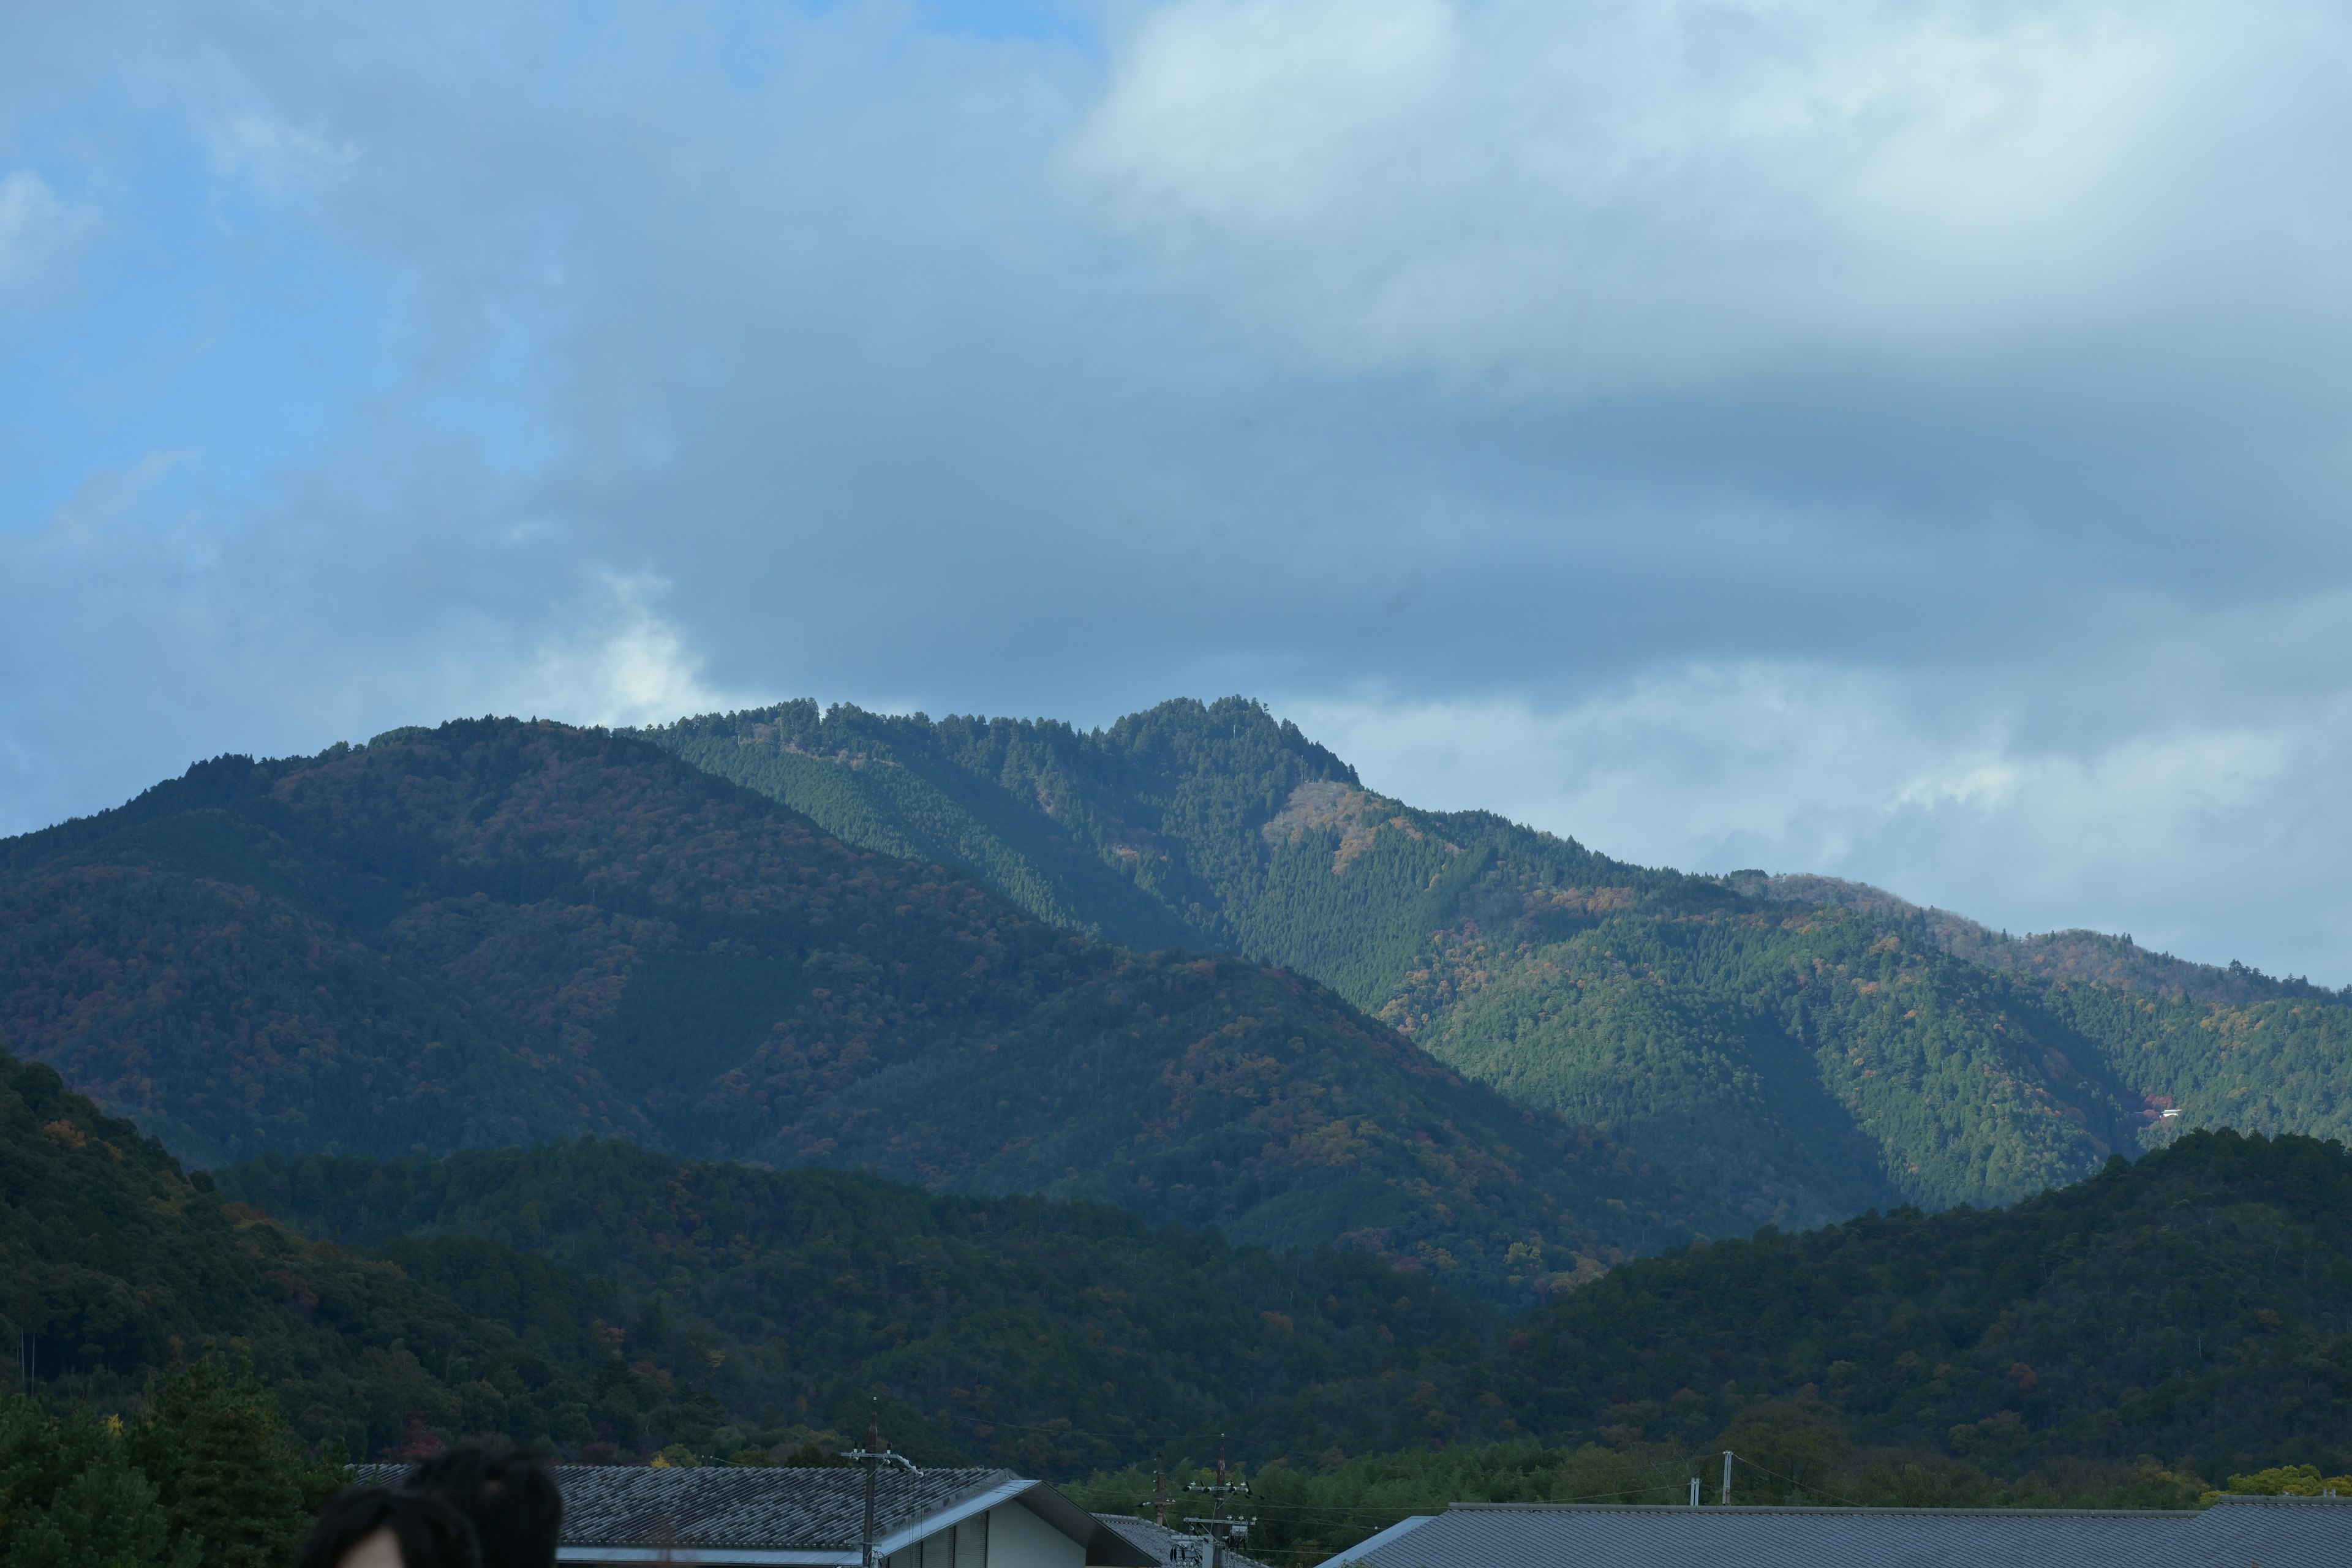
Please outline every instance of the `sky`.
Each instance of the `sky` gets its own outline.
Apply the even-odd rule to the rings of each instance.
[[[802,696],[887,710],[1058,717],[1089,727],[1173,696],[1255,696],[1415,805],[1490,808],[1642,863],[1845,875],[2017,931],[2088,925],[2189,957],[2352,983],[2352,12],[2333,0],[998,0],[997,4],[82,3],[0,7],[0,834],[105,808],[213,753],[301,753],[403,724],[489,712],[631,724]]]

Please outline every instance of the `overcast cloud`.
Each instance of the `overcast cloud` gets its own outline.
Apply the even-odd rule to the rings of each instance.
[[[1171,695],[1257,694],[1416,804],[1493,807],[1636,860],[1853,875],[2017,931],[2087,923],[2192,956],[2350,982],[2352,491],[2352,15],[2334,4],[1652,3],[1568,6],[1413,0],[1225,0],[1131,6],[274,5],[18,6],[0,21],[0,832],[106,806],[212,752],[307,751],[397,724],[491,710],[625,722],[789,696],[1101,721]]]

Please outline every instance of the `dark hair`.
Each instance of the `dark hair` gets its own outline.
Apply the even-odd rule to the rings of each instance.
[[[561,1536],[562,1502],[558,1488],[543,1468],[526,1455],[495,1456],[478,1447],[454,1448],[417,1466],[402,1482],[404,1489],[441,1498],[470,1522],[478,1542],[483,1568],[554,1568]]]
[[[462,1516],[441,1499],[372,1487],[348,1489],[335,1496],[320,1513],[299,1552],[298,1568],[335,1568],[351,1550],[377,1531],[389,1529],[397,1543],[404,1568],[481,1568],[473,1531]]]

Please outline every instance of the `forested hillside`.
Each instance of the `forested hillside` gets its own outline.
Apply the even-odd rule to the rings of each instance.
[[[1727,884],[1746,894],[1777,901],[1853,909],[1919,931],[1956,956],[2000,968],[2021,970],[2046,979],[2084,982],[2163,996],[2242,1005],[2270,1001],[2342,1001],[2352,989],[2332,992],[2299,977],[2276,978],[2233,960],[2226,965],[2198,963],[2140,947],[2131,938],[2077,929],[2021,935],[1995,931],[1950,910],[1920,906],[1871,885],[1811,874],[1768,875],[1759,871],[1738,871],[1725,877]]]
[[[1423,813],[1366,790],[1348,765],[1255,704],[1171,702],[1092,733],[1049,722],[885,717],[806,702],[683,721],[647,735],[704,768],[790,803],[847,840],[962,866],[1043,918],[1141,945],[1185,940],[1213,944],[1318,978],[1468,1075],[1696,1175],[1753,1222],[1811,1225],[1889,1204],[2002,1203],[2090,1174],[2116,1150],[2135,1152],[2198,1124],[2337,1136],[2352,1133],[2352,1004],[2310,985],[2183,963],[2082,932],[2018,942],[1850,883],[1744,873],[1717,879],[1632,867],[1483,813]]]
[[[870,1175],[685,1162],[613,1142],[585,1142],[533,1150],[381,1163],[349,1157],[268,1158],[221,1173],[222,1187],[303,1229],[397,1262],[414,1279],[492,1318],[527,1324],[540,1307],[521,1275],[480,1267],[483,1257],[524,1255],[572,1276],[606,1280],[627,1303],[627,1354],[660,1346],[666,1397],[618,1437],[642,1454],[676,1443],[700,1457],[806,1442],[803,1428],[858,1429],[869,1394],[881,1394],[892,1437],[927,1461],[961,1455],[1058,1477],[1171,1452],[1207,1452],[1229,1430],[1254,1461],[1339,1446],[1360,1452],[1415,1445],[1433,1409],[1474,1430],[1499,1426],[1485,1405],[1494,1311],[1446,1292],[1427,1271],[1400,1273],[1364,1253],[1316,1247],[1280,1257],[1090,1203],[941,1196]]]
[[[1848,1441],[1939,1450],[2002,1472],[2055,1455],[2155,1456],[2216,1477],[2285,1462],[2352,1469],[2352,1160],[2342,1145],[2299,1137],[2250,1138],[2228,1131],[2193,1133],[2129,1166],[2118,1159],[2091,1180],[1999,1212],[1901,1210],[1803,1235],[1765,1234],[1628,1265],[1534,1317],[1509,1338],[1501,1384],[1514,1409],[1566,1412],[1553,1436],[1702,1444],[1759,1402],[1820,1402]]]
[[[1335,1240],[1425,1267],[1500,1299],[1526,1299],[1628,1255],[1731,1227],[1732,1217],[1594,1134],[1467,1083],[1312,982],[1229,957],[1140,956],[1045,925],[953,872],[845,846],[791,812],[626,736],[483,720],[276,763],[221,758],[105,815],[0,844],[0,1047],[54,1063],[71,1083],[203,1163],[267,1150],[407,1154],[600,1132],[694,1154],[863,1166],[955,1191],[1090,1193],[1143,1214],[1277,1246]]]
[[[51,1400],[129,1412],[152,1374],[206,1353],[252,1364],[302,1438],[373,1458],[472,1435],[541,1444],[575,1458],[641,1461],[665,1447],[700,1458],[773,1444],[779,1459],[855,1423],[878,1390],[898,1438],[925,1458],[965,1456],[1062,1476],[1239,1429],[1250,1456],[1412,1445],[1433,1407],[1477,1422],[1495,1310],[1446,1292],[1430,1271],[1399,1271],[1361,1251],[1315,1248],[1283,1258],[1091,1203],[943,1197],[872,1175],[690,1163],[611,1141],[384,1163],[349,1156],[278,1159],[190,1177],[154,1142],[64,1089],[50,1068],[0,1058],[0,1329],[30,1334],[37,1384]]]
[[[656,1347],[643,1374],[629,1373],[597,1331],[612,1297],[602,1281],[519,1256],[499,1265],[507,1289],[533,1305],[509,1323],[479,1318],[390,1265],[304,1238],[220,1193],[207,1175],[187,1176],[159,1145],[65,1089],[51,1068],[0,1057],[0,1331],[31,1336],[33,1373],[42,1384],[106,1408],[125,1408],[153,1373],[211,1350],[251,1361],[303,1437],[340,1439],[358,1456],[399,1444],[415,1411],[454,1426],[530,1434],[631,1419],[646,1388],[669,1377],[669,1346]]]
[[[1262,1493],[1302,1510],[1291,1536],[1330,1542],[1316,1501],[1430,1470],[1381,1454],[1507,1441],[1548,1444],[1471,1459],[1527,1497],[1601,1486],[1638,1498],[1726,1446],[1743,1455],[1743,1486],[1825,1500],[2176,1501],[2212,1478],[2294,1464],[2342,1475],[2352,1453],[2352,1156],[2336,1143],[2208,1132],[2004,1212],[1901,1210],[1796,1237],[1772,1232],[1622,1264],[1547,1306],[1507,1317],[1364,1252],[1317,1247],[1276,1255],[1091,1203],[941,1195],[866,1174],[695,1163],[609,1140],[436,1158],[274,1157],[190,1178],[153,1142],[63,1089],[47,1067],[0,1060],[0,1314],[39,1338],[43,1397],[130,1413],[147,1374],[190,1356],[249,1357],[304,1436],[388,1457],[464,1436],[507,1436],[591,1460],[821,1458],[878,1391],[891,1431],[923,1458],[983,1459],[1055,1478],[1205,1453],[1219,1431],[1252,1466],[1282,1465]]]

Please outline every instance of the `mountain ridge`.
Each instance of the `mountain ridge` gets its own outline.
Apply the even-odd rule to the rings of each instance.
[[[1939,907],[1921,906],[1870,884],[1813,874],[1740,871],[1725,875],[1727,884],[1754,896],[1779,901],[1842,906],[1921,928],[1953,955],[1998,967],[2022,970],[2047,979],[2092,983],[2181,999],[2241,1004],[2282,999],[2335,1001],[2352,999],[2352,986],[2332,991],[2296,976],[2274,977],[2234,960],[2225,966],[2205,963],[2140,947],[2131,937],[2073,927],[2016,937]]]
[[[295,760],[208,762],[113,813],[0,845],[0,1047],[55,1063],[73,1083],[211,1164],[268,1149],[380,1154],[611,1135],[699,1156],[850,1164],[962,1191],[1083,1193],[1276,1247],[1338,1237],[1510,1299],[1733,1222],[1708,1200],[1597,1136],[1471,1084],[1310,981],[1229,956],[1127,952],[1035,921],[960,873],[844,845],[800,816],[628,736],[505,721],[465,721]]]
[[[2339,1068],[2352,1058],[2352,1011],[2336,994],[2074,939],[2013,940],[1859,885],[1816,878],[1703,877],[1630,865],[1485,812],[1425,812],[1365,788],[1355,770],[1259,703],[1172,701],[1090,732],[1051,721],[882,716],[802,700],[643,731],[688,761],[792,805],[848,837],[888,832],[965,868],[1046,919],[1076,920],[1075,898],[1054,902],[1057,866],[1085,861],[1092,886],[1124,879],[1133,896],[1088,895],[1091,926],[1137,942],[1175,922],[1194,939],[1315,976],[1465,1073],[1695,1173],[1754,1222],[1810,1225],[1894,1203],[2001,1203],[2094,1173],[2113,1151],[2153,1147],[2189,1124],[2339,1134],[2352,1129]],[[1049,858],[1024,858],[1021,837],[1055,845]],[[1122,931],[1120,910],[1141,905],[1143,926]]]

